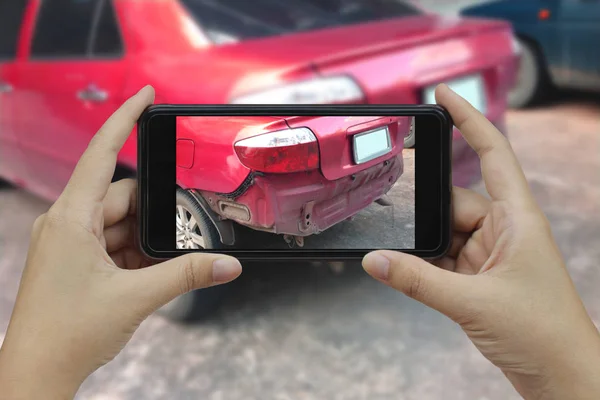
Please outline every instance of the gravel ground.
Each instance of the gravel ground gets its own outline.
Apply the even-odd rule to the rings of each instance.
[[[503,376],[478,353],[455,324],[437,313],[370,279],[356,263],[348,265],[342,274],[332,274],[328,268],[297,264],[275,265],[248,265],[223,308],[203,324],[176,325],[158,316],[151,316],[141,327],[125,350],[110,364],[100,369],[84,383],[77,398],[94,400],[169,399],[247,400],[256,399],[370,399],[428,400],[433,399],[466,400],[510,400],[519,398]],[[552,104],[543,108],[509,113],[507,122],[511,142],[523,165],[534,193],[547,214],[576,285],[592,318],[600,325],[600,271],[597,266],[600,255],[600,102],[599,96],[570,95],[560,104]],[[34,219],[48,208],[48,204],[20,190],[4,189],[0,191],[0,341],[6,328],[15,297],[29,239],[29,232]]]

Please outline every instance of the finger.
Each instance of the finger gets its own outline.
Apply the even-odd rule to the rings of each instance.
[[[152,265],[156,264],[156,262],[147,258],[142,254],[138,248],[131,246],[126,246],[114,251],[109,253],[110,257],[118,268],[128,270],[135,270],[148,267]]]
[[[491,202],[482,195],[471,190],[458,187],[454,187],[452,195],[453,219],[454,231],[457,232],[469,233],[474,231],[481,227],[486,216],[490,210]]]
[[[109,254],[117,251],[125,247],[133,245],[136,222],[134,218],[129,217],[109,227],[104,230],[104,236],[106,243],[106,250]]]
[[[467,241],[456,258],[457,264],[462,267],[460,269],[466,273],[475,274],[479,273],[481,269],[484,265],[494,265],[489,263],[488,262],[491,254],[497,242],[494,238],[488,238],[488,241],[484,236],[484,232],[481,230],[474,233],[471,237],[469,241]]]
[[[456,259],[460,252],[467,242],[471,236],[471,233],[455,232],[454,231],[450,248],[445,257],[450,257]]]
[[[105,123],[91,140],[86,150],[79,161],[67,185],[63,194],[70,199],[69,203],[79,206],[96,203],[103,200],[110,184],[116,166],[117,156],[124,143],[133,129],[142,112],[154,102],[154,89],[147,85],[135,95],[127,100]]]
[[[239,261],[232,257],[216,254],[201,254],[195,253],[186,255],[143,269],[131,272],[129,283],[132,293],[139,297],[136,302],[140,304],[143,312],[149,314],[166,304],[178,296],[193,290],[230,282],[239,276],[242,271]]]
[[[449,257],[444,257],[438,260],[435,260],[432,264],[437,267],[441,268],[445,270],[454,272],[456,267],[456,259],[448,256]]]
[[[493,199],[499,200],[530,201],[531,197],[528,185],[520,165],[506,137],[500,133],[490,121],[463,98],[458,95],[446,85],[442,84],[436,88],[436,102],[446,108],[453,118],[455,126],[459,129],[465,139],[480,157],[483,178],[488,192]]]
[[[437,267],[417,257],[403,253],[383,250],[370,253],[363,259],[363,268],[373,277],[412,298],[428,306],[441,312],[451,318],[455,318],[467,305],[468,301],[467,294],[472,290],[467,277]]]
[[[103,201],[104,225],[105,227],[109,227],[123,220],[129,216],[135,215],[137,204],[137,182],[133,179],[123,179],[110,185]]]

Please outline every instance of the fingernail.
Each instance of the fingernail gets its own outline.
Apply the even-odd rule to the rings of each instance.
[[[213,283],[221,283],[228,282],[234,279],[239,276],[242,270],[241,265],[237,259],[233,258],[221,258],[213,261]]]
[[[449,92],[454,95],[455,95],[459,96],[458,95],[456,92],[456,91],[446,84],[444,84],[444,85]]]
[[[375,278],[382,280],[388,280],[389,276],[390,262],[387,258],[383,256],[378,253],[370,253],[365,256],[363,262],[364,268],[369,274]]]
[[[146,85],[140,89],[136,95],[140,95],[148,91],[152,91],[153,89],[154,88],[150,85]]]

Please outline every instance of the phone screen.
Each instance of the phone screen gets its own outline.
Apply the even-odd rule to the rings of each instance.
[[[248,250],[299,248],[308,249],[359,249],[372,248],[415,249],[415,150],[411,148],[416,128],[414,116],[176,116],[176,211],[172,219],[176,231],[175,244],[177,249],[219,248],[222,244],[208,214],[219,219],[230,221],[235,225],[235,248]]]

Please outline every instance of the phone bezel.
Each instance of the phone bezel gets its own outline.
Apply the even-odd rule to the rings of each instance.
[[[414,116],[422,122],[416,125],[436,126],[431,135],[426,146],[419,148],[418,140],[415,145],[415,234],[415,249],[404,249],[400,251],[431,260],[443,256],[449,248],[451,239],[451,208],[452,186],[451,170],[453,122],[448,112],[438,105],[215,105],[181,105],[159,104],[147,108],[138,121],[138,243],[143,252],[151,258],[160,259],[172,258],[191,252],[175,249],[175,228],[171,229],[173,240],[169,243],[170,232],[156,227],[166,227],[173,217],[155,210],[175,209],[176,170],[175,163],[175,116],[238,116],[242,115],[271,116],[367,116],[371,115],[400,116]],[[256,250],[216,249],[201,252],[228,254],[243,260],[341,260],[360,259],[373,249],[305,250]],[[427,249],[419,249],[419,244],[426,245]],[[152,134],[156,129],[161,135]],[[164,190],[170,186],[173,190]],[[163,132],[171,129],[172,133]],[[439,221],[432,225],[433,220]]]

